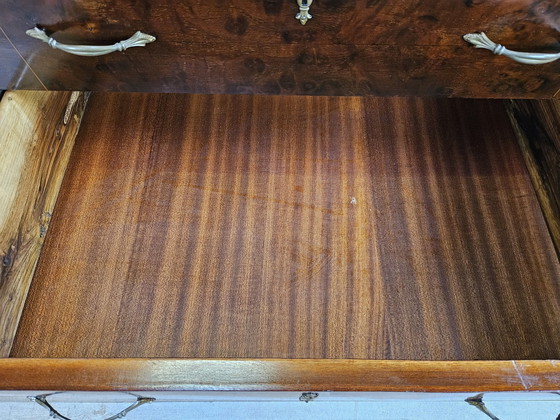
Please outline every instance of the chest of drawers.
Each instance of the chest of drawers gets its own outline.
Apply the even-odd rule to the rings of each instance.
[[[428,98],[424,96],[496,98],[554,98],[559,88],[559,63],[528,67],[469,47],[461,38],[464,33],[483,30],[501,43],[524,49],[558,47],[555,29],[560,6],[551,1],[483,2],[317,1],[312,4],[313,19],[303,26],[294,18],[298,6],[287,1],[175,2],[19,2],[0,5],[1,51],[6,57],[2,88],[34,88],[35,92],[7,91],[2,99],[3,137],[4,202],[2,296],[5,307],[0,383],[2,389],[71,390],[433,391],[458,392],[558,390],[559,379],[559,269],[553,241],[557,237],[557,103]],[[23,35],[37,24],[62,42],[112,43],[140,29],[158,38],[152,45],[102,57],[73,57]],[[39,89],[95,91],[86,108],[86,93],[43,92]],[[515,135],[524,146],[534,183],[530,181]],[[548,229],[534,193],[540,194]],[[278,96],[227,95],[235,92]],[[40,251],[41,257],[32,286],[31,281]]]

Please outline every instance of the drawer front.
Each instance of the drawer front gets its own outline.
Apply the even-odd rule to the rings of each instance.
[[[100,419],[99,413],[104,413],[104,418],[117,418],[125,406],[126,416],[138,420],[212,420],[216,419],[243,420],[254,418],[266,418],[272,420],[300,419],[305,420],[363,420],[367,419],[388,420],[426,420],[441,419],[482,420],[493,418],[512,420],[549,420],[557,418],[560,407],[560,400],[553,393],[515,393],[511,392],[470,394],[465,393],[372,393],[318,392],[170,392],[141,392],[133,395],[123,392],[64,392],[56,393],[40,391],[0,391],[0,411],[10,413],[13,419],[46,420],[56,412],[60,415],[66,415],[73,419]],[[50,405],[45,407],[44,400]]]
[[[314,18],[303,26],[294,18],[298,8],[295,0],[167,1],[57,1],[9,0],[0,5],[0,25],[48,89],[159,91],[222,93],[373,95],[423,95],[497,97],[553,97],[560,88],[560,62],[539,66],[522,65],[484,51],[475,50],[461,39],[466,32],[484,31],[495,41],[514,49],[548,51],[560,51],[557,28],[560,17],[560,4],[554,1],[519,0],[513,4],[509,1],[439,0],[426,1],[316,0],[310,8]],[[36,25],[45,28],[58,42],[85,44],[110,44],[128,37],[138,30],[157,36],[157,42],[148,46],[101,57],[73,57],[25,35],[25,31]]]
[[[40,25],[57,34],[57,39],[64,41],[86,40],[91,42],[117,40],[125,34],[139,29],[158,35],[161,48],[169,52],[180,52],[193,43],[235,42],[252,45],[305,44],[388,45],[462,45],[461,35],[478,30],[483,30],[500,39],[502,43],[524,48],[541,45],[545,47],[558,43],[557,23],[560,19],[560,3],[548,0],[521,0],[514,2],[503,0],[477,1],[469,0],[314,0],[310,10],[314,18],[304,27],[294,18],[298,9],[296,0],[238,0],[222,1],[214,0],[160,1],[104,0],[60,1],[56,2],[24,0],[7,0],[1,22],[24,53],[36,51],[36,44],[25,36],[26,26]]]

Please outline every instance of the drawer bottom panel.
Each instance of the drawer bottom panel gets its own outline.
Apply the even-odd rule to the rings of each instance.
[[[95,93],[91,98],[69,165],[13,347],[11,357],[82,358],[143,357],[383,359],[402,360],[560,359],[560,266],[502,101],[398,98],[215,96],[168,94]]]

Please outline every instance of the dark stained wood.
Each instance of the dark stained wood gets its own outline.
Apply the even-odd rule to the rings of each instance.
[[[354,0],[350,1],[332,0],[315,2],[312,7],[314,18],[304,27],[294,18],[297,8],[295,0],[231,1],[226,2],[193,0],[180,2],[170,1],[64,1],[8,0],[0,4],[0,24],[49,89],[101,90],[206,93],[243,93],[335,95],[423,95],[506,98],[551,98],[560,88],[560,62],[539,66],[522,65],[471,47],[462,40],[463,34],[483,30],[496,41],[514,49],[533,51],[560,51],[557,28],[560,17],[560,7],[554,2],[539,0],[494,0],[488,1],[452,0]],[[60,42],[95,44],[113,43],[128,37],[138,29],[158,37],[156,43],[106,57],[75,57],[52,49],[45,44],[26,36],[24,32],[35,24],[44,27]]]
[[[26,0],[5,0],[2,5],[2,22],[11,37],[25,54],[35,51],[34,42],[24,34],[25,25],[38,25],[59,36],[61,42],[74,42],[78,39],[95,42],[102,38],[117,41],[126,33],[138,30],[157,33],[162,49],[183,50],[187,44],[210,44],[217,41],[257,45],[284,43],[292,44],[399,45],[462,45],[462,34],[482,30],[497,38],[499,42],[525,48],[555,49],[558,45],[557,23],[560,18],[560,6],[554,2],[539,0],[498,0],[480,1],[458,0],[327,0],[314,3],[311,10],[314,18],[304,27],[294,17],[298,10],[296,0],[230,0],[226,2],[215,0],[186,0],[179,4],[172,0],[153,1],[105,0],[76,2],[68,0],[54,2]]]
[[[2,359],[0,363],[0,390],[12,390],[153,391],[366,391],[405,392],[473,392],[508,391],[557,391],[560,379],[560,364],[556,361],[505,361],[433,362],[402,361],[324,360],[217,360],[111,359],[74,360],[69,359]]]
[[[93,99],[78,138],[12,352],[12,357],[169,357],[395,359],[423,360],[544,359],[560,357],[560,269],[554,249],[502,103],[485,101],[399,99],[119,94],[96,94]]]
[[[223,44],[214,44],[208,52],[208,45],[197,45],[179,54],[155,53],[154,58],[148,58],[131,50],[95,59],[88,57],[75,58],[59,51],[45,51],[36,55],[41,58],[41,78],[49,89],[104,90],[203,93],[239,93],[301,95],[364,95],[385,96],[396,95],[468,97],[472,96],[501,98],[514,97],[551,97],[559,85],[560,73],[548,74],[550,67],[534,66],[529,67],[513,63],[502,57],[493,56],[490,52],[476,51],[466,45],[459,47],[402,47],[388,46],[358,47],[339,45],[328,45],[311,48],[299,45],[262,46]]]
[[[0,104],[0,282],[0,357],[8,357],[39,256],[49,225],[62,180],[87,101],[88,94],[75,92],[18,91],[5,93]]]
[[[508,111],[531,176],[533,183],[541,204],[552,238],[555,244],[558,255],[560,255],[560,100],[539,101],[513,101],[509,103]]]
[[[0,90],[13,89],[46,89],[41,83],[37,77],[26,64],[18,53],[5,36],[0,27]]]

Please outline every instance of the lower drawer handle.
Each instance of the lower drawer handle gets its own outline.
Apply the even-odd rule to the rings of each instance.
[[[464,40],[472,44],[477,48],[481,48],[489,50],[495,54],[505,56],[517,62],[525,64],[545,64],[560,59],[560,53],[536,53],[518,52],[510,50],[499,44],[497,44],[490,40],[484,32],[479,33],[467,34],[463,36]]]
[[[26,31],[26,34],[32,37],[47,43],[53,48],[61,50],[71,54],[83,56],[98,56],[107,54],[118,51],[123,51],[132,47],[139,47],[155,41],[156,37],[138,31],[130,38],[116,43],[112,45],[102,46],[78,45],[71,45],[59,43],[54,39],[46,35],[45,31],[36,27]]]
[[[60,420],[71,420],[71,419],[61,414],[47,401],[47,397],[56,393],[51,394],[44,394],[35,396],[27,397],[32,401],[36,402],[43,407],[49,410],[49,416],[55,419]],[[107,418],[104,420],[116,420],[124,417],[131,411],[135,409],[144,404],[153,402],[156,398],[144,397],[133,395],[136,397],[136,401],[118,413]]]

